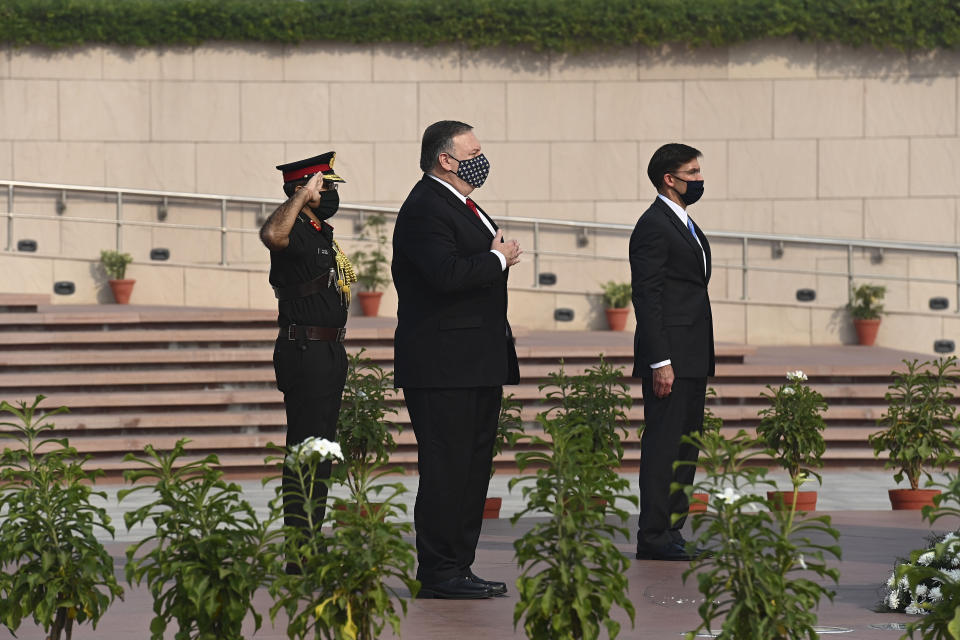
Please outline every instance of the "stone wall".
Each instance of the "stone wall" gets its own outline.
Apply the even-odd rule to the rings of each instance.
[[[92,47],[53,53],[38,49],[4,50],[0,56],[0,179],[274,197],[281,194],[274,165],[335,148],[338,169],[349,181],[340,194],[348,202],[398,205],[418,176],[419,137],[425,125],[452,117],[472,123],[492,165],[491,177],[476,197],[496,217],[522,216],[632,224],[655,194],[644,173],[650,154],[665,141],[683,141],[702,149],[707,194],[690,212],[705,229],[957,244],[960,239],[957,200],[960,195],[960,147],[956,51],[912,54],[766,40],[723,49],[625,49],[574,56],[520,51],[438,47],[335,45],[272,46],[215,44],[196,48],[163,50]],[[572,232],[547,234],[544,247],[576,256],[544,259],[542,269],[558,273],[557,295],[597,290],[598,282],[628,277],[627,261],[595,261],[596,255],[626,256],[623,236],[591,233],[587,247],[579,247]],[[818,289],[817,302],[808,308],[827,315],[846,301],[846,279],[773,273],[751,276],[750,300],[803,314],[792,297],[799,285]],[[116,235],[109,225],[18,220],[14,236],[40,239],[42,255],[91,258]],[[858,253],[858,272],[909,277],[956,277],[953,263],[907,255],[889,256],[881,263]],[[132,231],[126,243],[141,261],[152,246],[174,247],[174,254],[206,255],[217,238],[173,230]],[[846,267],[846,254],[791,247],[777,259],[766,245],[757,247],[750,263],[777,269]],[[718,242],[712,296],[740,308],[739,244]],[[955,287],[891,281],[890,309],[924,316],[929,296],[945,295],[956,308]],[[843,326],[812,321],[778,338],[790,342],[842,340]],[[265,256],[252,235],[233,248],[235,262],[262,267]],[[68,207],[66,216],[111,218],[111,204],[91,202]],[[731,339],[749,333],[746,311],[718,331]],[[533,284],[528,264],[511,279],[518,290]],[[170,215],[180,223],[209,218],[205,213],[182,210]],[[231,213],[240,227],[256,227],[254,211]],[[17,212],[49,212],[46,204],[17,203]],[[528,246],[533,237],[520,226],[511,227]],[[155,219],[154,205],[144,208],[143,219]]]

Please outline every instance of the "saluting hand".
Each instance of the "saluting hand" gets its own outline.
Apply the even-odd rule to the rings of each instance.
[[[495,250],[504,255],[508,267],[515,265],[520,261],[520,256],[523,252],[517,240],[504,241],[502,230],[498,229],[491,245],[491,250]]]

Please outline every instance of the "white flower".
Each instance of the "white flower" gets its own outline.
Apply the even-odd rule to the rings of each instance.
[[[803,570],[807,570],[807,566],[805,562],[803,554],[799,554],[797,558],[797,561],[799,565]]]
[[[911,603],[905,609],[906,614],[914,615],[918,615],[924,613],[924,611],[917,607],[915,604]]]
[[[887,601],[888,606],[892,609],[899,609],[899,600],[897,591],[892,591],[889,595]]]
[[[917,560],[917,563],[924,566],[929,566],[933,560],[935,555],[933,551],[929,551],[920,555]]]
[[[291,451],[291,455],[295,455],[298,461],[302,463],[307,459],[316,456],[321,460],[343,460],[343,456],[341,448],[338,443],[329,441],[324,438],[310,437],[298,445]]]
[[[723,491],[719,496],[722,500],[728,504],[732,504],[740,499],[740,495],[739,495],[730,487],[725,487]]]
[[[887,582],[887,587],[892,589],[896,583],[896,580],[895,573],[892,573]]]
[[[940,587],[934,587],[929,590],[929,594],[928,599],[931,601],[938,601],[942,599],[942,593]]]
[[[786,386],[782,391],[783,395],[792,395],[796,392],[795,391],[793,387]]]
[[[915,596],[922,597],[926,595],[928,590],[927,586],[921,583],[916,586],[915,591]]]
[[[801,370],[795,370],[797,371],[787,372],[787,379],[790,381],[804,381],[809,380],[805,373]]]

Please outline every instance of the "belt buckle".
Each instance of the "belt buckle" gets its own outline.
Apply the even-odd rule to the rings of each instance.
[[[288,326],[287,339],[292,341],[296,339],[296,325],[292,324]]]
[[[341,343],[345,341],[346,331],[346,327],[342,327],[337,329],[337,333],[336,340],[337,342]]]

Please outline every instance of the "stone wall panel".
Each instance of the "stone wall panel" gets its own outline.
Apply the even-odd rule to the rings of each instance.
[[[729,143],[729,197],[734,198],[762,198],[767,199],[817,197],[817,144],[814,140],[778,141],[733,141]]]
[[[282,143],[268,143],[222,144],[197,144],[197,188],[200,193],[264,197],[277,197],[277,175],[275,158],[282,157],[284,149]]]
[[[491,141],[502,141],[507,138],[506,127],[507,116],[506,107],[506,84],[493,82],[477,83],[424,82],[419,84],[419,107],[417,133],[419,137],[427,126],[441,120],[458,120],[474,126],[475,132],[482,144]]]
[[[276,81],[283,78],[283,51],[281,47],[267,44],[246,43],[241,45],[232,43],[210,42],[201,47],[196,48],[194,54],[194,78],[200,81]]]
[[[151,83],[151,139],[158,141],[197,142],[215,142],[238,141],[240,136],[239,84],[235,82],[180,82],[159,81]]]
[[[846,79],[798,80],[778,81],[774,83],[774,138],[822,138],[859,137],[863,136],[864,89],[862,79]]]
[[[594,140],[594,116],[595,112],[594,85],[590,83],[560,83],[542,84],[525,82],[507,84],[507,110],[509,114],[507,125],[507,134],[509,140],[551,141]]]
[[[417,47],[400,44],[384,44],[373,46],[373,81],[379,82],[436,81],[447,81],[454,82],[460,80],[460,48],[455,46]]]
[[[103,78],[113,80],[194,80],[194,49],[186,47],[160,47],[146,48],[124,47],[110,47],[103,50]]]
[[[865,81],[865,132],[867,136],[954,136],[957,132],[957,107],[956,103],[957,83],[955,78],[911,78],[888,80],[874,79]]]
[[[245,142],[264,142],[318,140],[330,140],[330,127],[329,89],[326,84],[318,83],[247,82],[240,85],[240,139]]]
[[[150,138],[150,98],[149,83],[141,81],[120,81],[100,82],[78,81],[60,81],[59,86],[60,119],[59,128],[60,140],[113,141],[140,141]]]
[[[55,140],[59,138],[58,91],[57,82],[45,80],[33,80],[1,79],[0,85],[0,138],[7,140]]]
[[[719,139],[747,139],[768,138],[772,137],[772,113],[773,85],[771,81],[757,80],[732,80],[728,81],[685,81],[684,102],[684,133],[685,137],[708,140]]]
[[[553,200],[575,200],[580,199],[613,200],[634,199],[638,198],[637,179],[638,172],[636,147],[633,143],[621,142],[599,142],[593,143],[559,142],[551,144],[551,195]]]
[[[596,85],[596,139],[601,140],[644,140],[681,137],[683,128],[682,118],[683,88],[680,82],[603,82]]]
[[[184,192],[197,192],[196,180],[195,145],[188,143],[111,142],[104,145],[105,157],[105,182],[108,186],[138,189]]]
[[[883,138],[885,139],[821,140],[818,145],[819,196],[828,198],[843,197],[868,197],[873,196],[894,197],[907,195],[909,167],[909,140],[901,138]]]
[[[331,85],[331,132],[335,139],[354,142],[405,141],[419,140],[421,133],[417,127],[417,85],[413,83],[359,83],[355,84],[337,83]]]

